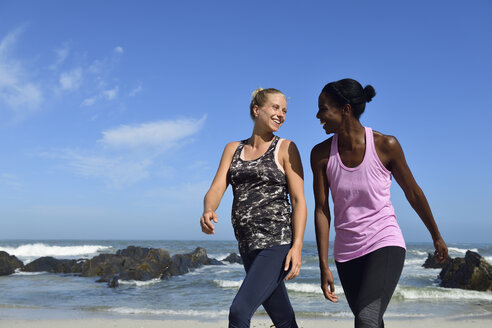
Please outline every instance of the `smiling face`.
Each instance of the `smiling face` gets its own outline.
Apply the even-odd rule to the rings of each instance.
[[[328,94],[322,93],[319,97],[318,102],[318,106],[319,110],[316,116],[320,121],[323,126],[323,128],[327,134],[337,133],[342,123],[343,119],[343,112],[342,108],[338,107],[335,101],[334,102]]]
[[[281,93],[274,93],[272,94],[268,94],[267,99],[263,106],[260,107],[256,105],[253,109],[253,111],[255,118],[255,125],[261,124],[264,127],[273,132],[277,131],[285,121],[287,111],[287,107],[285,96]]]

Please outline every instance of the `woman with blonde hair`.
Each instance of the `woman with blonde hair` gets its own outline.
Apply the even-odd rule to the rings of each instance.
[[[260,89],[253,93],[250,108],[250,115],[254,122],[252,136],[245,140],[232,142],[226,145],[215,177],[204,199],[204,209],[200,222],[202,231],[207,234],[214,234],[215,228],[214,224],[218,222],[216,210],[228,185],[232,185],[234,196],[231,219],[246,273],[244,280],[230,308],[229,317],[229,327],[249,327],[251,318],[258,307],[262,305],[277,328],[297,327],[295,316],[283,281],[295,278],[299,273],[301,265],[301,255],[306,219],[306,205],[304,195],[303,171],[299,153],[293,142],[274,135],[285,121],[287,111],[286,98],[278,89]]]

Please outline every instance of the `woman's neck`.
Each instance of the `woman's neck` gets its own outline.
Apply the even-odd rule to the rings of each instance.
[[[267,143],[270,143],[274,136],[272,131],[260,131],[255,127],[253,130],[252,136],[248,139],[248,144],[253,148],[258,148]]]
[[[351,119],[342,124],[340,131],[338,133],[338,148],[346,150],[351,150],[355,149],[359,145],[365,143],[365,130],[359,120],[355,119]]]

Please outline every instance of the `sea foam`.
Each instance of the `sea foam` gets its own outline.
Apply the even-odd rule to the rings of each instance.
[[[120,307],[106,309],[107,311],[114,312],[122,314],[139,314],[162,315],[178,316],[193,317],[208,318],[227,317],[229,311],[221,310],[217,311],[209,310],[205,311],[193,310],[183,310],[161,309],[138,308]]]
[[[121,285],[133,285],[139,287],[154,285],[155,284],[160,283],[163,281],[159,278],[155,278],[157,279],[146,280],[148,281],[127,280],[118,280],[118,283]]]
[[[16,247],[0,246],[0,250],[9,253],[10,255],[14,255],[26,264],[38,258],[48,256],[59,258],[72,258],[81,257],[86,258],[97,255],[103,252],[111,252],[114,250],[111,246],[93,245],[67,246],[55,246],[42,243],[36,243],[32,244],[26,244]]]
[[[477,248],[468,249],[465,249],[454,247],[450,247],[449,246],[448,251],[450,254],[455,253],[461,255],[465,255],[465,254],[468,250],[479,253]]]
[[[492,301],[492,292],[484,292],[468,290],[437,287],[416,288],[414,287],[397,286],[393,297],[411,300],[444,300],[442,299],[451,300],[479,300]]]
[[[301,283],[293,282],[289,282],[285,284],[288,291],[296,292],[300,293],[323,294],[319,284]],[[243,281],[243,280],[236,281],[232,280],[212,280],[216,285],[222,288],[234,288],[236,289],[240,287]],[[337,295],[343,294],[343,288],[339,285],[335,285],[335,291]]]

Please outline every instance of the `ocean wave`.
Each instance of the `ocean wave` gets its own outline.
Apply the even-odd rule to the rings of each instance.
[[[162,282],[162,280],[158,278],[157,278],[155,279],[154,279],[146,281],[128,280],[118,280],[118,283],[121,285],[134,285],[138,287],[153,285]]]
[[[291,283],[286,283],[286,286],[287,290],[295,292],[306,293],[319,294],[323,294],[323,293],[319,284],[299,283],[293,282]],[[335,285],[335,293],[338,295],[344,294],[343,289],[341,285]]]
[[[395,318],[393,319],[400,318],[424,318],[430,316],[425,314],[419,313],[400,313],[392,312],[388,312],[383,316],[386,318]]]
[[[85,257],[94,256],[102,252],[110,252],[114,250],[111,246],[93,245],[67,246],[56,246],[39,243],[32,244],[26,244],[16,247],[0,246],[0,250],[6,252],[19,258],[20,260],[29,262],[35,259],[42,257],[49,256],[57,258],[62,258]]]
[[[464,249],[455,247],[449,247],[448,250],[449,253],[456,253],[461,255],[465,255],[468,250],[479,253],[477,248],[468,249]]]
[[[219,260],[219,261],[223,261],[227,256],[229,256],[230,253],[209,253],[211,254],[207,254],[209,258],[213,258]]]
[[[427,258],[415,258],[413,259],[406,259],[404,265],[405,263],[405,266],[413,265],[417,265],[421,267],[424,263],[426,259]]]
[[[484,292],[436,287],[425,287],[423,288],[402,286],[398,285],[393,296],[400,299],[415,300],[431,300],[435,299],[462,300],[479,300],[492,301],[492,292]],[[318,284],[300,283],[293,282],[285,284],[288,291],[303,293],[322,294],[322,290]],[[216,285],[222,288],[239,288],[243,281],[225,280],[212,280]],[[338,296],[344,294],[342,286],[338,285],[335,285],[335,291]]]
[[[236,281],[226,280],[213,280],[214,283],[218,286],[222,288],[239,288],[241,285],[243,281],[243,280]]]
[[[303,283],[291,282],[293,283],[286,283],[285,285],[288,291],[296,292],[300,293],[323,294],[319,284],[315,284]],[[243,281],[243,280],[236,281],[232,280],[212,280],[216,285],[222,288],[234,288],[236,289],[240,287]],[[339,285],[335,285],[335,290],[337,295],[343,294],[343,288]]]
[[[239,270],[241,270],[241,272],[244,272],[240,269],[243,269],[242,265],[240,268],[225,268],[221,266],[221,269],[217,270],[214,270],[213,273],[218,275],[221,274],[227,274],[233,272],[237,272]]]
[[[426,251],[411,249],[406,251],[408,252],[408,254],[416,255],[421,256],[427,256],[428,254],[428,252]]]
[[[302,265],[301,270],[312,271],[319,271],[319,266],[303,266]]]
[[[161,309],[138,308],[120,307],[114,308],[106,308],[105,311],[114,312],[122,314],[140,314],[161,315],[182,316],[191,317],[210,318],[227,317],[228,311],[223,310],[221,311],[215,311],[209,310],[205,311],[193,310],[183,310]]]
[[[33,276],[38,275],[47,274],[49,273],[44,271],[32,272],[28,272],[20,271],[20,267],[19,269],[16,269],[13,275],[20,276]]]
[[[296,311],[296,316],[310,318],[324,317],[327,318],[353,318],[353,316],[352,312],[344,311],[323,312],[300,311],[299,311]]]
[[[401,286],[397,286],[396,291],[395,289],[394,297],[403,299],[412,300],[430,300],[437,299],[441,300],[445,299],[450,300],[479,300],[492,301],[492,292],[484,292],[467,290],[459,289],[455,289],[439,287],[430,287],[420,288]]]

